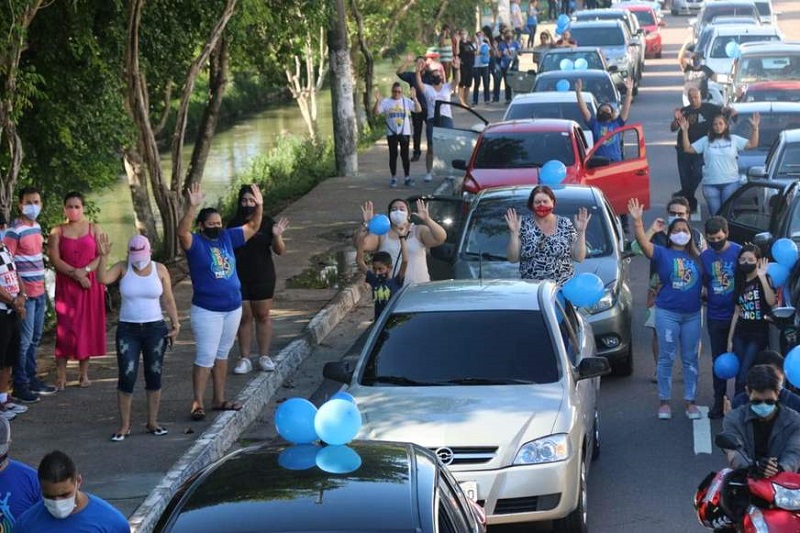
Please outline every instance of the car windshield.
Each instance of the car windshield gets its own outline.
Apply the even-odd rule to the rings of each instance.
[[[510,199],[506,197],[480,199],[469,220],[464,243],[464,252],[469,256],[481,257],[485,260],[505,261],[507,256],[508,231],[504,216],[509,207],[515,208],[519,214],[529,213],[526,203],[528,198]],[[572,219],[580,207],[586,207],[592,215],[586,233],[587,257],[601,257],[611,255],[613,251],[610,228],[606,219],[596,206],[589,206],[571,199],[557,198],[555,213]]]
[[[641,26],[655,26],[656,22],[652,11],[637,10],[633,12],[638,21]]]
[[[543,118],[572,120],[582,125],[584,121],[583,116],[576,102],[534,102],[529,103],[512,103],[509,107],[504,120],[523,119],[536,119]],[[593,106],[589,106],[590,112],[593,110]]]
[[[550,160],[556,159],[568,166],[575,164],[575,157],[571,139],[568,132],[535,131],[537,132],[491,132],[484,135],[480,143],[475,159],[474,169],[495,169],[536,168],[540,167]]]
[[[800,177],[800,143],[796,144],[787,144],[780,161],[780,165],[778,169],[778,176],[785,177],[789,176]]]
[[[758,17],[758,13],[754,5],[747,6],[743,5],[732,6],[708,4],[704,10],[702,18],[702,24],[707,24],[716,17],[724,16],[733,17],[739,16],[740,17],[750,16],[757,19]]]
[[[760,112],[759,140],[759,149],[768,149],[778,137],[781,132],[786,129],[795,129],[800,128],[800,112],[783,113],[777,112]],[[731,133],[748,139],[752,131],[752,127],[749,121],[753,114],[740,112],[736,117],[735,121],[731,125]]]
[[[736,76],[738,82],[748,82],[773,80],[800,79],[800,53],[789,54],[785,53],[778,53],[774,54],[763,54],[753,57],[741,57]]]
[[[767,17],[771,15],[771,6],[769,2],[758,2],[755,4],[758,12],[761,16]]]
[[[624,46],[625,42],[623,31],[617,26],[613,28],[607,27],[575,27],[570,30],[571,36],[579,46],[593,46],[597,47]]]
[[[540,73],[556,70],[561,70],[561,63],[564,59],[568,59],[574,62],[579,59],[584,59],[587,63],[587,68],[593,70],[605,70],[603,64],[602,60],[597,52],[552,52],[544,54],[540,62]]]
[[[448,385],[537,384],[553,383],[559,381],[559,367],[548,329],[540,311],[494,309],[490,310],[395,313],[389,316],[369,354],[360,383],[366,386],[427,386]]]
[[[583,90],[592,93],[599,106],[602,103],[609,102],[616,105],[617,99],[613,83],[609,77],[605,76],[581,76],[583,84]],[[558,90],[557,85],[561,79],[566,79],[570,85],[569,90],[574,91],[575,76],[563,76],[549,76],[536,77],[534,84],[533,92],[552,91]]]
[[[727,52],[726,48],[730,42],[741,44],[752,42],[756,42],[777,41],[781,39],[776,35],[746,35],[719,36],[715,39],[711,47],[710,58],[730,58],[730,56]]]

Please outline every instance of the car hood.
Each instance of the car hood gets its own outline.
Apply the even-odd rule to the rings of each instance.
[[[477,279],[481,277],[485,279],[519,279],[519,264],[505,261],[480,260],[476,257],[472,257],[462,254],[458,259],[454,268],[454,279]],[[616,280],[618,275],[617,262],[613,255],[603,257],[587,258],[581,263],[574,263],[577,274],[589,272],[596,274],[602,281],[605,286]]]
[[[560,383],[536,385],[410,387],[371,387],[355,386],[347,391],[353,395],[362,414],[363,425],[358,437],[373,440],[384,440],[413,442],[429,448],[444,446],[509,446],[515,449],[524,442],[552,434],[563,400],[565,387]]]
[[[539,183],[539,168],[533,167],[528,168],[484,169],[472,169],[470,173],[473,178],[479,185],[479,190],[495,187],[505,186],[528,185],[534,185]],[[576,183],[575,178],[575,171],[573,167],[567,167],[567,176],[564,183]]]
[[[603,52],[605,53],[606,57],[610,59],[625,56],[627,53],[627,49],[623,46],[615,46],[611,47],[604,47]]]

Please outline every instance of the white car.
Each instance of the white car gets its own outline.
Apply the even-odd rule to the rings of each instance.
[[[782,41],[783,37],[777,26],[767,25],[762,26],[750,25],[724,25],[712,28],[712,36],[707,40],[704,49],[698,51],[703,62],[716,74],[729,74],[736,54],[730,54],[729,43],[734,42],[737,48],[741,43]]]
[[[574,91],[544,91],[532,93],[516,95],[510,103],[502,120],[529,119],[538,119],[543,118],[572,120],[581,126],[589,148],[593,146],[593,134],[591,130],[586,124],[577,103],[577,98]],[[596,115],[597,105],[592,93],[587,91],[582,92],[584,100],[592,116]]]
[[[344,362],[328,363],[324,370],[325,377],[347,384],[363,416],[360,438],[413,442],[433,450],[454,475],[466,494],[484,506],[489,524],[556,520],[559,531],[585,531],[587,526],[587,478],[592,458],[599,453],[597,398],[601,376],[611,371],[607,359],[597,356],[591,327],[565,299],[554,282],[533,282],[518,280],[451,280],[409,286],[393,298],[373,328],[353,371]]]

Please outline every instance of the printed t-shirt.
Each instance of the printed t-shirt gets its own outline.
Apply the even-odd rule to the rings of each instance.
[[[240,281],[236,271],[236,262],[234,249],[245,244],[244,233],[241,227],[221,229],[219,238],[212,241],[197,233],[193,233],[192,244],[186,254],[189,266],[193,289],[192,304],[210,311],[223,312],[229,312],[241,307]]]
[[[701,308],[701,293],[702,285],[700,277],[700,267],[697,260],[687,253],[655,245],[652,260],[655,264],[659,277],[661,287],[656,297],[656,308],[682,313],[698,312]]]
[[[703,283],[707,290],[707,315],[709,319],[718,320],[730,320],[733,316],[735,306],[734,279],[738,256],[742,246],[730,241],[727,249],[719,253],[710,248],[700,254],[700,258],[703,266]]]

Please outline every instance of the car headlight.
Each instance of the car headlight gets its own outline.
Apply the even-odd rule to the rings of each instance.
[[[566,434],[556,434],[525,443],[518,451],[513,462],[514,465],[519,465],[542,464],[563,461],[570,457],[571,453],[568,437]]]
[[[592,306],[585,308],[589,314],[596,314],[611,308],[617,303],[617,295],[616,284],[605,288],[602,296],[598,302]]]
[[[774,500],[776,505],[782,509],[794,511],[796,510],[800,510],[800,489],[790,489],[782,486],[776,483],[771,483],[775,492],[775,496]]]

